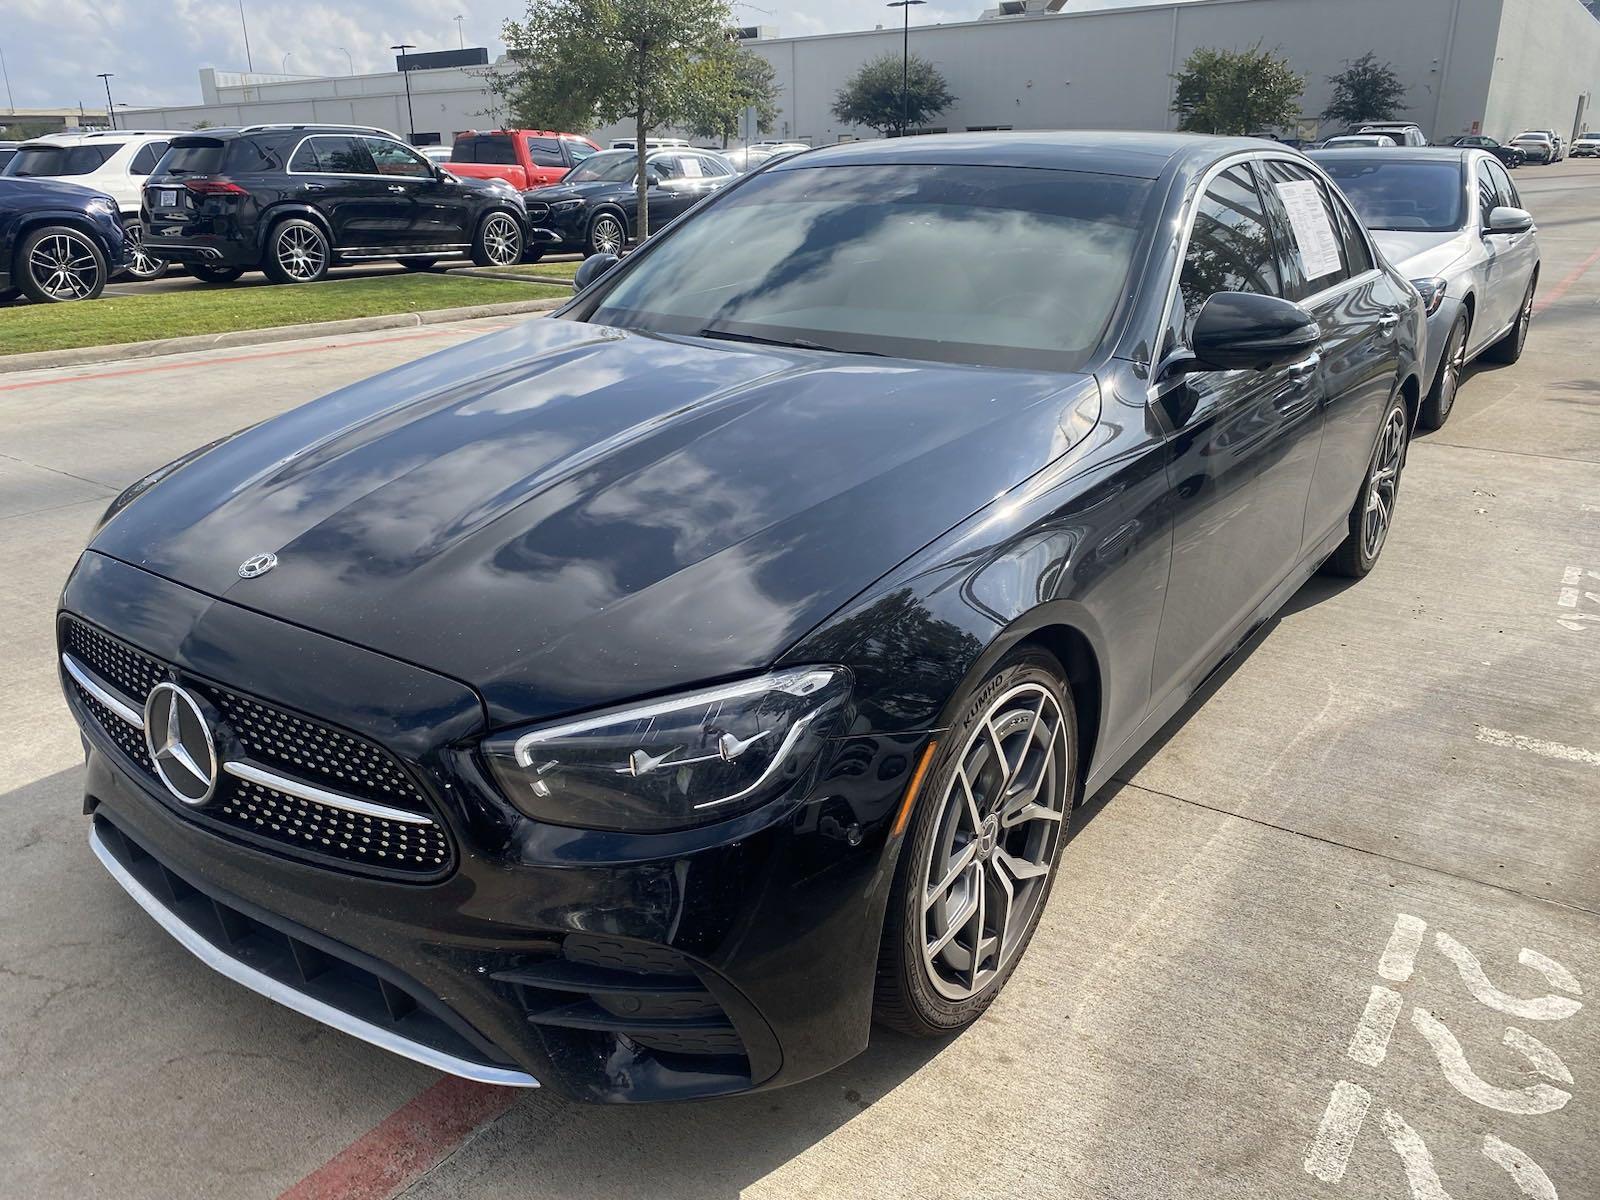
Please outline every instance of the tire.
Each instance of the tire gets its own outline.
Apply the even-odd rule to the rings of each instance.
[[[522,229],[516,218],[509,213],[497,210],[486,214],[479,224],[472,243],[471,258],[475,265],[482,267],[498,266],[503,267],[513,266],[521,261],[524,238]]]
[[[1537,272],[1530,281],[1522,302],[1516,322],[1508,332],[1484,351],[1482,357],[1490,361],[1502,364],[1516,363],[1522,355],[1531,322],[1537,279]]]
[[[589,257],[601,253],[620,255],[627,241],[626,227],[621,215],[608,210],[599,213],[592,219],[585,237],[584,256]]]
[[[523,262],[528,263],[537,263],[543,258],[546,252],[543,248],[530,245],[524,249],[523,258]]]
[[[158,278],[167,271],[168,261],[146,253],[143,247],[143,224],[136,218],[123,223],[127,254],[127,261],[119,273],[121,277],[137,282],[151,281]]]
[[[899,858],[888,902],[875,985],[874,1018],[882,1024],[913,1036],[942,1037],[968,1026],[991,1004],[1021,960],[1049,897],[1076,789],[1077,734],[1071,694],[1059,661],[1043,650],[1025,647],[1010,653],[960,704],[960,715],[943,739],[916,802]],[[1015,798],[1031,792],[1032,799],[1017,804]],[[946,942],[929,954],[935,941]]]
[[[46,226],[27,233],[18,247],[14,283],[29,299],[41,303],[71,302],[99,298],[107,281],[108,268],[105,256],[92,237],[70,226]]]
[[[1417,421],[1418,428],[1430,431],[1439,429],[1447,420],[1456,398],[1462,374],[1466,364],[1467,342],[1470,325],[1468,313],[1463,309],[1458,314],[1451,328],[1435,379],[1419,410]]]
[[[8,287],[4,288],[0,288],[0,303],[7,303],[13,301],[21,295],[20,289],[13,287]]]
[[[426,258],[407,258],[399,260],[400,264],[405,270],[413,272],[420,272],[432,270],[439,259],[428,257]]]
[[[278,284],[316,283],[327,276],[331,260],[331,247],[326,233],[313,222],[299,218],[287,218],[274,225],[267,236],[262,267],[269,279]]]
[[[1377,563],[1390,530],[1408,443],[1408,420],[1403,394],[1397,389],[1385,410],[1367,472],[1350,514],[1347,536],[1325,564],[1327,574],[1356,579],[1365,577]]]
[[[225,284],[237,281],[244,273],[244,268],[213,266],[202,264],[190,264],[188,270],[196,279],[209,284]]]

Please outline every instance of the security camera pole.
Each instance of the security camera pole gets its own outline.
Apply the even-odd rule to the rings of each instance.
[[[902,119],[898,136],[905,137],[907,132],[909,93],[908,80],[909,10],[911,6],[923,4],[928,0],[891,0],[886,6],[891,8],[900,7],[904,13],[903,32],[902,90]]]
[[[406,58],[405,51],[416,48],[414,44],[401,44],[391,45],[391,49],[401,52],[398,64],[404,79],[407,103],[407,112],[408,128],[405,140],[407,144],[412,144],[415,132],[415,123],[412,108],[412,100],[409,82],[409,71],[406,65]]]

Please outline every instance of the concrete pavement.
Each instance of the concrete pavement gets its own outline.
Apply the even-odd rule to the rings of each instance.
[[[140,1198],[389,1195],[420,1197],[1101,1197],[1134,1200],[1600,1197],[1600,524],[1600,376],[1592,364],[1600,281],[1600,164],[1570,162],[1514,176],[1541,225],[1544,303],[1521,364],[1474,370],[1445,429],[1413,444],[1394,531],[1375,574],[1352,587],[1315,580],[1075,823],[1051,906],[1017,975],[987,1017],[955,1041],[923,1044],[879,1031],[868,1053],[827,1077],[774,1094],[655,1109],[583,1109],[541,1093],[508,1095],[453,1126],[435,1074],[322,1028],[214,976],[168,939],[92,863],[79,810],[81,751],[55,682],[52,602],[97,513],[120,487],[188,447],[485,328],[462,325],[7,377],[0,381],[0,924],[0,1158],[15,1196]]]

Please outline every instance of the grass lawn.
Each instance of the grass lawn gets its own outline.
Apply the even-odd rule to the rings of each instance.
[[[0,355],[129,342],[476,305],[569,297],[569,287],[454,275],[408,274],[287,286],[214,287],[53,305],[33,304],[0,308]]]
[[[523,275],[562,278],[571,280],[582,263],[582,259],[572,261],[560,261],[525,263],[503,268],[493,268],[496,272]]]

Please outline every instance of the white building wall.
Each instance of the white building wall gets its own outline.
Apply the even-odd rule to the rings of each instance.
[[[1568,140],[1583,129],[1600,126],[1600,115],[1592,114],[1591,96],[1600,82],[1600,40],[1594,35],[1600,25],[1577,0],[1504,0],[1494,70],[1486,107],[1492,136],[1508,138],[1527,128],[1551,128]]]

